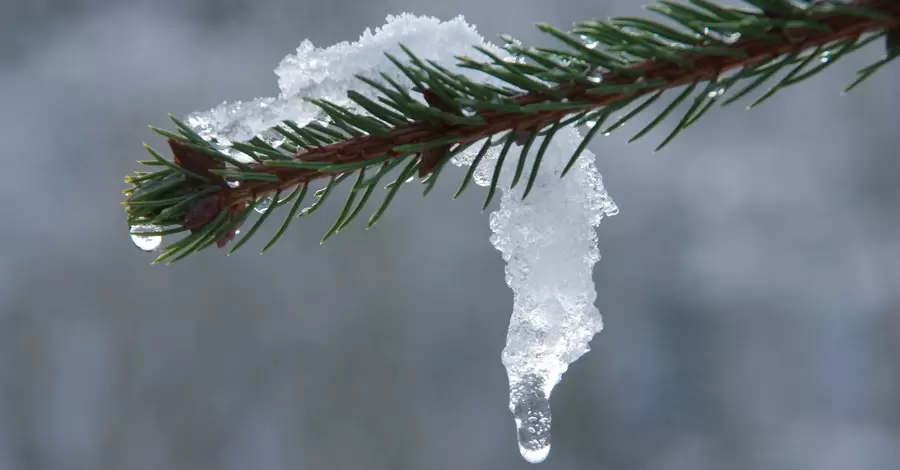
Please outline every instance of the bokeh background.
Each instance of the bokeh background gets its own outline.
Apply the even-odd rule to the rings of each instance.
[[[451,167],[430,197],[404,190],[377,228],[366,233],[358,223],[320,248],[318,241],[340,208],[336,203],[295,225],[275,249],[260,258],[256,249],[273,227],[234,257],[206,251],[174,266],[149,266],[152,257],[131,246],[120,205],[123,175],[136,169],[143,141],[164,146],[146,125],[169,126],[165,113],[188,114],[223,102],[277,94],[274,66],[306,37],[321,47],[357,38],[365,27],[383,25],[385,15],[406,12],[449,18],[461,13],[487,37],[506,32],[528,43],[548,43],[532,26],[540,21],[564,27],[591,17],[648,15],[637,1],[437,0],[0,0],[0,221],[0,470],[392,469],[532,468],[518,456],[500,356],[512,302],[499,253],[490,245],[487,215],[479,210],[485,189],[472,189],[460,201],[449,200],[464,172]],[[719,107],[662,152],[652,153],[667,127],[627,146],[636,124],[591,144],[606,185],[622,212],[599,226],[602,260],[596,267],[597,303],[607,326],[554,391],[554,446],[544,469],[688,470],[725,469],[894,470],[900,467],[900,157],[899,65],[893,64],[848,97],[839,94],[858,68],[881,56],[875,45],[755,110]]]

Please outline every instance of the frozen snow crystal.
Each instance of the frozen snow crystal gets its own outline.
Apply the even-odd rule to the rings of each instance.
[[[510,408],[515,420],[520,452],[525,459],[534,463],[544,460],[550,451],[550,394],[570,364],[589,350],[590,339],[602,329],[602,318],[593,304],[596,296],[591,269],[599,259],[595,229],[603,217],[617,214],[617,208],[604,189],[590,152],[585,151],[569,175],[561,179],[560,173],[581,140],[573,127],[558,132],[544,155],[542,169],[527,200],[521,201],[522,184],[513,190],[504,190],[499,209],[491,214],[492,242],[506,262],[506,280],[514,293],[514,306],[502,359],[510,382]],[[280,96],[221,105],[209,111],[188,115],[187,122],[201,135],[226,149],[229,143],[258,136],[273,143],[279,136],[266,130],[284,120],[295,120],[300,126],[321,117],[318,108],[302,100],[307,97],[323,98],[357,111],[362,111],[345,96],[351,88],[373,99],[379,93],[358,80],[356,74],[379,80],[382,72],[404,86],[411,87],[411,81],[384,56],[385,51],[405,62],[407,57],[397,44],[402,43],[423,59],[431,59],[473,80],[500,84],[497,79],[470,69],[456,68],[456,55],[472,55],[473,46],[480,45],[502,58],[513,60],[507,52],[487,42],[461,17],[443,23],[435,18],[404,15],[387,17],[387,23],[373,32],[367,29],[357,41],[319,49],[306,40],[276,68]],[[500,148],[494,146],[475,171],[476,184],[489,185]],[[470,165],[481,146],[477,143],[452,160],[458,167]],[[501,173],[500,188],[509,188],[514,165],[507,164]],[[541,138],[531,148],[540,148]]]
[[[279,134],[267,131],[284,120],[293,120],[302,126],[323,116],[318,106],[303,100],[310,97],[328,100],[352,110],[361,111],[360,107],[347,98],[347,91],[354,90],[370,98],[376,98],[381,93],[360,81],[356,75],[382,81],[381,72],[385,73],[401,85],[412,88],[413,84],[384,54],[390,54],[403,62],[409,61],[406,53],[399,47],[401,43],[422,59],[430,59],[451,67],[458,61],[453,56],[473,54],[472,45],[483,45],[493,52],[505,55],[502,49],[484,42],[482,37],[460,16],[445,22],[432,17],[403,14],[398,16],[388,15],[386,24],[373,31],[367,28],[355,43],[343,42],[324,48],[317,48],[308,40],[304,40],[294,53],[284,57],[275,70],[280,91],[277,97],[257,98],[247,102],[222,103],[211,110],[194,113],[186,117],[185,122],[207,140],[215,139],[220,143],[249,140],[256,135],[269,142],[282,138]],[[475,79],[482,79],[483,74],[469,69],[457,69],[457,73]],[[234,151],[231,156],[245,162],[251,161],[248,156]]]

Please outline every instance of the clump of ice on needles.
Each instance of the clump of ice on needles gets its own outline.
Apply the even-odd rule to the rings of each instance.
[[[492,242],[506,261],[506,280],[514,293],[514,306],[502,359],[510,384],[510,409],[514,415],[520,452],[530,463],[544,460],[550,451],[550,394],[570,364],[589,350],[589,340],[602,329],[602,318],[593,304],[596,296],[591,270],[599,258],[595,228],[604,216],[614,215],[618,210],[605,191],[591,152],[585,152],[571,173],[560,180],[559,174],[581,139],[577,131],[570,127],[556,134],[545,155],[542,170],[527,200],[521,201],[521,185],[514,191],[504,189],[500,208],[491,214]],[[187,121],[202,135],[223,142],[246,140],[258,135],[267,140],[278,139],[266,130],[288,118],[302,125],[321,117],[317,108],[301,99],[305,97],[323,98],[360,111],[345,95],[350,88],[374,98],[378,92],[354,78],[357,73],[380,81],[382,72],[409,88],[413,85],[384,55],[385,51],[404,61],[406,56],[397,44],[403,43],[421,58],[434,60],[472,79],[497,82],[492,77],[470,70],[455,67],[457,55],[473,55],[473,46],[482,45],[503,58],[510,54],[486,42],[461,16],[445,23],[434,18],[405,15],[387,17],[387,23],[373,32],[367,29],[356,43],[343,42],[327,48],[316,48],[307,39],[294,54],[286,56],[275,70],[281,94],[277,97],[223,104],[214,109],[189,116]],[[480,186],[489,185],[498,152],[493,147],[476,170],[475,179]],[[470,165],[480,145],[476,143],[453,161],[459,166]],[[508,189],[514,165],[505,165],[499,187]]]

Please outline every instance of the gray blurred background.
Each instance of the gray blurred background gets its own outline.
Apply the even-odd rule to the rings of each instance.
[[[500,356],[512,302],[499,253],[490,245],[487,213],[480,213],[483,187],[450,201],[463,172],[451,167],[430,197],[404,190],[377,228],[366,233],[359,222],[320,248],[318,241],[341,207],[335,203],[296,225],[266,257],[256,254],[272,227],[232,258],[212,249],[171,267],[148,265],[153,258],[131,246],[120,203],[123,176],[136,168],[143,141],[165,147],[146,125],[170,126],[165,114],[204,110],[223,102],[277,94],[274,66],[306,37],[321,47],[357,38],[365,27],[383,25],[385,15],[407,11],[448,19],[461,13],[488,38],[506,32],[530,44],[549,42],[532,27],[542,21],[564,28],[590,17],[647,15],[636,1],[441,0],[0,0],[0,133],[3,167],[0,190],[0,470],[79,469],[430,469],[533,468],[518,456]],[[606,185],[622,212],[599,227],[602,261],[596,266],[597,303],[607,326],[554,391],[554,446],[543,469],[690,470],[723,469],[896,470],[900,465],[900,207],[898,65],[894,63],[850,96],[839,96],[856,69],[881,56],[880,45],[856,54],[811,81],[748,113],[742,103],[715,110],[661,153],[651,152],[673,123],[628,146],[637,123],[591,144]]]

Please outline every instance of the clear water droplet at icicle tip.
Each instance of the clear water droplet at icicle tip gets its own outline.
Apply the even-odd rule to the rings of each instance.
[[[523,458],[530,463],[539,463],[545,460],[551,449],[551,415],[548,390],[545,390],[545,381],[536,375],[529,375],[511,385],[510,402],[510,409],[514,416],[519,450]]]

